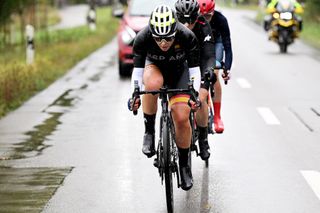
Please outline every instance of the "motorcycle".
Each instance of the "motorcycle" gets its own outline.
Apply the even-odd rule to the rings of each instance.
[[[269,40],[275,41],[279,45],[281,53],[286,53],[288,45],[292,44],[296,38],[298,38],[300,33],[302,29],[302,21],[300,17],[295,14],[302,13],[302,8],[295,8],[293,2],[289,0],[279,0],[275,8],[268,8],[266,12],[270,14],[269,19],[270,26],[264,28],[268,28],[269,36]],[[269,22],[265,18],[265,22]]]

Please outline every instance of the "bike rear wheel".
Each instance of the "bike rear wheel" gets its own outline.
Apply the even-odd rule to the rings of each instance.
[[[213,128],[214,126],[214,118],[213,120],[214,116],[213,104],[214,96],[214,91],[213,84],[211,84],[209,90],[210,90],[208,100],[208,134],[214,134]]]
[[[196,144],[197,139],[198,141],[198,130],[196,128],[196,120],[194,112],[191,112],[190,115],[189,119],[190,121],[191,129],[192,133],[191,138],[191,151],[196,151],[197,157],[198,155],[198,150]]]
[[[166,196],[167,210],[169,213],[173,212],[174,208],[173,193],[172,169],[172,157],[171,153],[172,151],[172,146],[171,145],[173,142],[172,136],[170,130],[170,125],[168,120],[164,120],[163,123],[162,133],[163,147],[164,166],[165,186]]]
[[[214,134],[214,130],[213,132],[214,126],[214,116],[212,108],[210,107],[208,111],[208,134]]]

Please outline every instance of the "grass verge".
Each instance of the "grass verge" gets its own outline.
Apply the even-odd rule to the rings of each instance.
[[[301,38],[311,45],[315,47],[320,50],[320,24],[313,21],[307,20],[308,19],[304,20],[302,33],[301,34]]]
[[[115,35],[118,25],[117,19],[113,18],[111,14],[111,7],[97,9],[97,30],[93,33],[86,26],[70,29],[51,32],[45,37],[43,32],[38,32],[36,39],[36,55],[34,65],[26,65],[25,60],[25,50],[21,47],[13,47],[7,52],[1,49],[0,68],[0,117],[4,116],[8,112],[15,109],[38,92],[44,89],[57,79],[63,75],[78,62],[106,43]]]

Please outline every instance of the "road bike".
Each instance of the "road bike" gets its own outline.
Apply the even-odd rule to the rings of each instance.
[[[178,163],[178,150],[175,141],[175,135],[174,126],[171,114],[169,107],[169,95],[182,93],[190,95],[190,99],[200,106],[200,103],[197,98],[197,94],[193,87],[193,83],[191,80],[188,84],[188,89],[170,89],[166,87],[162,87],[158,90],[142,91],[139,90],[138,82],[136,80],[134,83],[135,87],[133,95],[133,104],[140,95],[146,94],[150,94],[155,95],[159,94],[159,98],[161,99],[161,107],[162,109],[160,117],[160,132],[158,144],[156,152],[156,158],[154,164],[158,169],[159,174],[161,179],[161,183],[165,182],[166,200],[167,207],[167,211],[170,213],[174,211],[173,186],[173,179],[172,177],[174,173],[177,178],[177,183],[178,189],[180,186],[180,177]],[[132,112],[136,115],[137,111]]]

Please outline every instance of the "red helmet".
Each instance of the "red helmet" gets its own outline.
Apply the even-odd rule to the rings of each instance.
[[[205,14],[213,12],[215,7],[215,0],[197,0],[199,4],[200,8],[200,12],[201,14]]]

